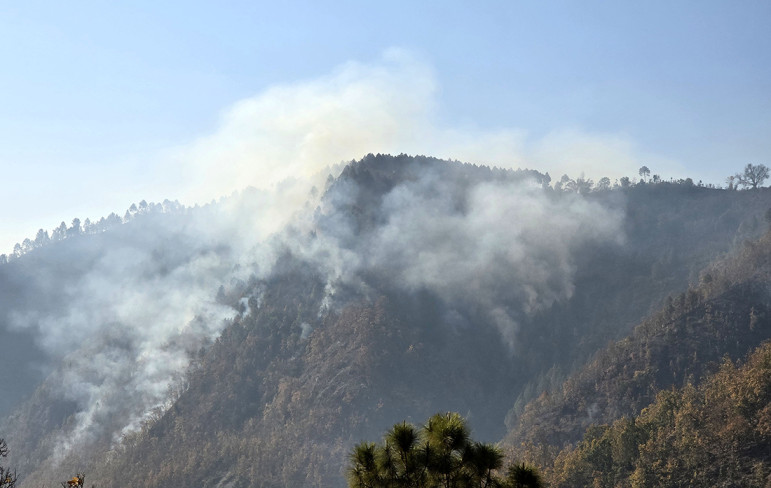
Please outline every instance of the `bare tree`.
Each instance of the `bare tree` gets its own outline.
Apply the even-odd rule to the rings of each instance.
[[[735,177],[739,184],[754,189],[760,187],[769,176],[769,168],[762,164],[757,165],[747,164],[744,170],[743,174],[737,174]]]
[[[0,465],[0,488],[11,488],[15,487],[17,478],[16,473],[9,468],[6,468]],[[4,439],[0,439],[0,457],[7,457],[9,450],[6,443]]]
[[[727,189],[729,190],[733,190],[737,189],[738,182],[737,180],[737,176],[733,175],[730,176],[726,178],[726,182],[728,186]]]

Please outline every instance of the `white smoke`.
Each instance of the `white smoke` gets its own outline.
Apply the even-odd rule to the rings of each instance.
[[[189,200],[206,201],[252,186],[241,194],[178,218],[148,217],[100,236],[98,257],[69,276],[56,276],[61,263],[52,262],[46,270],[58,285],[38,283],[41,307],[14,309],[14,327],[37,331],[40,342],[53,358],[67,358],[58,376],[63,396],[78,402],[75,431],[66,433],[65,449],[107,435],[116,436],[137,428],[156,409],[165,407],[169,390],[188,365],[190,354],[217,336],[236,311],[215,301],[220,284],[269,274],[278,253],[275,242],[314,263],[327,277],[327,308],[336,299],[337,285],[363,286],[363,273],[376,271],[410,290],[428,289],[449,304],[475,302],[486,309],[507,343],[514,343],[519,314],[531,314],[571,295],[575,250],[586,243],[618,240],[621,215],[577,196],[555,198],[529,181],[487,181],[469,185],[430,169],[395,187],[377,204],[378,224],[362,234],[340,210],[353,201],[357,187],[353,182],[338,182],[326,197],[314,221],[314,209],[335,164],[371,153],[424,153],[506,166],[528,166],[547,158],[583,161],[583,155],[604,154],[623,166],[605,168],[610,176],[636,171],[639,161],[632,145],[615,136],[604,153],[604,137],[574,133],[558,154],[548,151],[550,138],[533,142],[522,129],[462,130],[437,124],[437,84],[431,69],[407,52],[391,50],[374,64],[348,63],[320,79],[273,87],[226,110],[216,132],[174,152],[174,163],[165,168],[181,176]],[[300,231],[283,233],[289,222]],[[42,305],[53,296],[58,307]],[[308,235],[320,225],[315,239]],[[312,331],[302,327],[304,338]]]
[[[169,397],[169,391],[189,363],[190,356],[206,343],[215,339],[234,310],[215,301],[217,286],[231,275],[235,264],[232,249],[225,247],[226,240],[209,233],[218,225],[203,226],[205,211],[195,215],[148,215],[103,235],[92,237],[100,241],[100,247],[85,266],[66,276],[57,276],[58,262],[41,262],[38,270],[56,283],[59,305],[47,307],[44,296],[34,309],[17,311],[11,314],[12,325],[18,329],[35,329],[41,346],[54,358],[60,358],[64,367],[53,373],[62,397],[76,402],[79,410],[72,431],[63,436],[63,449],[54,450],[63,456],[69,448],[86,442],[138,428],[153,409],[162,408]],[[75,253],[90,254],[88,239],[74,238],[65,243]]]
[[[374,63],[348,62],[335,69],[331,74],[310,80],[270,87],[253,97],[242,100],[225,110],[215,132],[173,152],[163,180],[167,180],[170,173],[183,180],[185,188],[183,201],[209,201],[250,186],[269,192],[282,203],[266,210],[276,213],[263,215],[264,222],[279,221],[270,228],[275,231],[286,221],[287,209],[295,210],[304,202],[310,185],[321,189],[332,165],[361,158],[364,154],[421,154],[507,168],[534,167],[557,178],[566,173],[574,177],[583,173],[590,178],[635,176],[643,164],[675,170],[676,162],[643,151],[625,134],[590,133],[576,128],[558,128],[537,138],[521,127],[458,126],[443,122],[439,113],[439,83],[432,68],[412,52],[390,48]]]
[[[353,204],[358,188],[349,182],[337,185],[327,197],[328,206],[322,207],[317,237],[295,252],[317,263],[318,267],[325,270],[331,281],[330,289],[333,293],[335,280],[362,287],[362,275],[369,273],[385,276],[402,289],[431,291],[449,305],[468,308],[471,304],[489,311],[489,319],[497,325],[503,339],[514,347],[518,316],[529,316],[573,295],[574,255],[583,245],[602,243],[620,244],[623,240],[621,211],[609,209],[578,195],[555,194],[545,190],[531,179],[504,177],[469,182],[464,174],[444,171],[441,165],[430,165],[419,170],[416,178],[400,183],[383,196],[374,213],[374,225],[363,230],[340,209]]]

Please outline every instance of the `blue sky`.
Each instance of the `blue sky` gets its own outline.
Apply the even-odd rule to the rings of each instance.
[[[380,2],[189,2],[4,1],[0,3],[0,171],[0,252],[8,252],[15,242],[75,217],[95,219],[114,211],[121,213],[133,202],[171,198],[192,204],[248,185],[275,184],[284,176],[378,151],[423,153],[506,166],[536,167],[553,175],[632,176],[642,163],[666,178],[687,176],[718,184],[748,163],[771,163],[771,3],[763,1]]]

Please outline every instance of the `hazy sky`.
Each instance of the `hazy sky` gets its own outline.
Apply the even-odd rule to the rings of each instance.
[[[687,176],[718,184],[748,163],[771,163],[771,1],[654,1],[352,2],[158,1],[108,2],[0,1],[0,253],[10,251],[14,243],[75,217],[96,219],[113,211],[121,213],[133,202],[178,198],[188,205],[249,185],[270,185],[295,172],[307,172],[370,152],[415,152],[499,165],[530,167],[560,175],[633,176],[643,163],[665,178]]]

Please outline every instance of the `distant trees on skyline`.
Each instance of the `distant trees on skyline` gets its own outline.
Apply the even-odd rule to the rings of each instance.
[[[69,226],[63,221],[56,227],[50,233],[42,228],[38,230],[34,239],[26,238],[20,243],[16,243],[11,254],[0,254],[0,266],[33,250],[44,246],[52,242],[56,242],[81,235],[102,233],[114,227],[128,222],[140,215],[152,213],[169,213],[182,211],[186,208],[177,201],[164,200],[163,203],[148,203],[143,199],[139,204],[132,204],[126,212],[123,218],[114,212],[94,222],[87,218],[83,222],[78,217],[74,218]]]
[[[640,167],[638,171],[640,178],[639,182],[635,183],[633,178],[626,176],[621,177],[611,184],[610,177],[601,177],[596,184],[590,179],[582,175],[575,179],[565,174],[552,185],[553,190],[570,193],[584,193],[630,188],[638,185],[657,184],[670,184],[688,186],[693,186],[716,189],[738,190],[741,186],[745,189],[753,189],[760,188],[771,175],[771,170],[763,164],[754,165],[748,163],[743,172],[732,175],[726,178],[726,187],[712,184],[705,184],[701,181],[694,183],[693,178],[685,178],[664,180],[659,174],[651,174],[651,170],[646,166]]]
[[[762,185],[769,176],[769,168],[762,164],[757,165],[747,164],[744,169],[743,173],[735,175],[735,179],[739,185],[755,189]]]
[[[158,212],[163,213],[182,211],[186,208],[177,201],[164,200],[163,203],[148,203],[144,199],[138,204],[132,204],[126,211],[122,218],[114,212],[92,223],[88,218],[81,222],[80,218],[74,218],[68,227],[64,221],[50,232],[40,228],[34,239],[26,238],[20,243],[16,243],[11,254],[0,254],[0,266],[50,242],[56,242],[83,234],[95,234],[103,232],[115,226],[128,222],[139,215]],[[663,184],[704,187],[714,189],[723,189],[723,187],[712,184],[695,183],[691,178],[665,180],[658,174],[651,175],[651,170],[643,164],[638,171],[640,178],[638,183],[628,176],[623,176],[612,183],[609,177],[601,177],[596,183],[582,173],[579,177],[574,179],[564,173],[559,180],[553,181],[549,173],[543,173],[533,170],[529,170],[544,189],[567,193],[589,194],[588,193],[630,188],[638,185]],[[742,172],[726,177],[726,190],[737,190],[741,187],[745,189],[756,189],[761,187],[771,175],[771,170],[763,164],[747,164]]]

